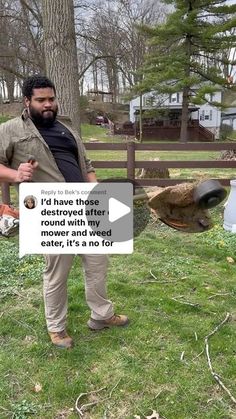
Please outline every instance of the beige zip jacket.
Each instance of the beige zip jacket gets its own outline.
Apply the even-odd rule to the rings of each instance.
[[[20,164],[27,162],[30,156],[33,156],[38,163],[39,164],[33,175],[32,182],[65,182],[65,180],[58,168],[55,160],[48,146],[28,115],[27,110],[24,110],[21,116],[17,117],[2,124],[0,124],[0,164],[2,164],[13,169],[17,170]],[[58,117],[58,119],[73,135],[76,141],[78,149],[78,157],[83,177],[87,182],[87,173],[95,171],[90,161],[86,156],[85,148],[77,132],[72,129],[71,126],[70,119],[66,117]]]

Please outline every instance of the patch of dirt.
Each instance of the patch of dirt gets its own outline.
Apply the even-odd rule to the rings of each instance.
[[[73,408],[66,408],[57,412],[55,418],[53,419],[66,419],[68,418],[73,414],[74,410]]]

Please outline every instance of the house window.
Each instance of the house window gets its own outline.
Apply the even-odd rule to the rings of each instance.
[[[212,120],[212,110],[206,110],[205,113],[205,120]]]
[[[206,95],[206,99],[208,102],[212,102],[214,97],[214,93],[207,93]]]
[[[210,94],[206,94],[206,100],[210,102],[212,102],[214,97],[214,94],[212,93],[208,93]]]
[[[169,102],[172,103],[179,103],[179,93],[177,92],[178,93],[170,94],[169,97]]]
[[[200,121],[204,121],[205,119],[205,114],[204,110],[202,111],[201,112],[200,117]]]
[[[204,111],[205,110],[201,111],[200,116],[200,121],[208,120],[212,121],[212,117],[213,115],[212,110],[206,110]]]
[[[151,95],[152,96],[147,96],[145,97],[144,95],[143,105],[149,107],[153,107],[155,103],[156,99],[155,96]]]

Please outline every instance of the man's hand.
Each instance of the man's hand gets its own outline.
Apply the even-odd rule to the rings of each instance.
[[[98,182],[96,176],[95,172],[90,172],[88,173],[87,174],[87,180],[88,182],[92,182],[96,183]]]
[[[37,167],[38,166],[38,162],[34,161],[33,163],[28,162],[26,163],[21,163],[19,166],[17,172],[16,170],[16,175],[14,181],[16,183],[20,183],[26,181],[31,181],[33,176],[34,171]]]

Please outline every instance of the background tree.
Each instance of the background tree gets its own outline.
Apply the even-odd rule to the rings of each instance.
[[[175,9],[168,17],[165,24],[154,27],[143,26],[142,30],[148,37],[151,50],[147,57],[143,70],[144,80],[140,88],[144,91],[155,90],[159,93],[171,93],[183,91],[182,115],[180,141],[187,142],[188,108],[190,102],[200,103],[207,100],[207,94],[213,93],[221,87],[225,88],[230,87],[227,83],[223,69],[233,64],[233,60],[223,52],[236,47],[236,35],[234,29],[236,25],[236,5],[228,5],[226,0],[165,0],[165,3],[173,5]]]
[[[32,72],[45,72],[44,57],[42,49],[42,23],[40,5],[42,1],[28,0],[12,0],[11,2],[4,0],[0,0],[0,70],[3,80],[7,87],[9,101],[13,101],[13,92],[15,83],[21,84],[22,79]]]
[[[94,76],[93,84],[96,85],[96,81],[113,94],[114,100],[118,99],[118,92],[127,90],[136,83],[139,77],[137,71],[143,62],[144,54],[147,50],[145,40],[145,36],[138,31],[137,25],[142,23],[149,24],[154,24],[163,19],[165,14],[165,7],[160,5],[160,1],[154,0],[112,0],[106,1],[94,0],[94,8],[91,8],[89,16],[86,16],[81,26],[77,28],[77,34],[79,39],[86,40],[87,54],[87,58],[90,54],[91,59],[96,59],[96,67],[93,72]]]
[[[127,90],[136,83],[139,78],[137,71],[143,61],[144,53],[148,50],[145,41],[145,36],[137,30],[137,23],[153,24],[163,19],[165,12],[165,7],[160,4],[159,0],[89,0],[74,0],[75,28],[76,33],[79,83],[81,94],[85,93],[87,89],[86,82],[92,90],[100,89],[112,92],[114,100],[119,100],[121,93]],[[27,75],[34,73],[46,73],[46,68],[43,44],[43,24],[42,9],[48,7],[40,0],[0,0],[0,66],[1,86],[10,85],[4,90],[11,96],[13,82],[20,84]],[[64,2],[64,11],[68,2]]]
[[[76,129],[80,130],[79,105],[79,86],[78,67],[76,41],[74,18],[74,9],[73,0],[44,0],[42,4],[43,25],[44,35],[44,46],[46,69],[47,75],[54,81],[56,88],[59,101],[59,105],[60,113],[65,114],[70,116],[73,125]]]
[[[138,31],[137,25],[141,23],[150,24],[163,20],[164,9],[158,0],[115,0],[65,1],[61,6],[60,2],[36,0],[0,0],[1,9],[0,18],[3,24],[1,38],[6,40],[0,61],[0,68],[2,72],[2,87],[6,87],[4,95],[8,94],[9,99],[13,101],[14,86],[16,82],[19,86],[25,77],[33,73],[47,73],[54,81],[56,85],[60,104],[60,112],[70,115],[74,125],[79,129],[79,90],[82,96],[86,92],[85,83],[90,73],[92,81],[88,90],[98,91],[103,90],[111,93],[113,102],[120,101],[125,92],[141,79],[137,71],[142,63],[147,47],[145,41],[145,36]],[[77,51],[75,51],[75,41],[74,26],[76,26],[77,46]],[[74,7],[75,19],[72,15]]]

